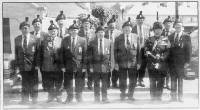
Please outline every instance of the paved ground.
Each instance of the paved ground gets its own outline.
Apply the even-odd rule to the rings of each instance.
[[[144,109],[150,108],[175,109],[198,109],[199,105],[198,82],[198,80],[184,80],[184,101],[183,103],[177,102],[169,102],[170,97],[169,93],[171,92],[165,89],[164,90],[163,97],[161,102],[152,102],[150,99],[148,83],[149,82],[146,78],[145,81],[146,86],[145,88],[137,87],[134,96],[136,100],[132,102],[127,100],[123,102],[122,103],[119,99],[119,93],[120,95],[119,89],[109,89],[108,92],[108,97],[111,103],[106,104],[100,103],[94,103],[94,99],[93,95],[94,95],[93,91],[85,90],[84,89],[83,96],[84,102],[80,103],[76,103],[75,99],[72,104],[60,104],[56,102],[46,103],[47,97],[47,93],[40,90],[43,89],[42,88],[40,83],[39,89],[40,89],[38,100],[38,104],[32,105],[33,104],[29,104],[23,105],[19,104],[20,98],[20,94],[19,89],[21,87],[13,87],[12,90],[4,92],[4,109],[11,109],[16,108],[14,109],[29,108],[52,108],[52,109],[56,108],[77,109],[84,109],[82,108],[89,109],[102,109],[114,108],[121,109],[125,108]],[[66,97],[66,93],[64,91],[63,94],[62,100],[64,101]],[[4,83],[4,87],[5,89],[5,85]]]

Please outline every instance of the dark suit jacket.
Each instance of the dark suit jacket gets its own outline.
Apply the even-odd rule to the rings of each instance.
[[[36,39],[31,33],[30,36],[28,45],[27,50],[28,51],[24,51],[22,44],[22,35],[17,36],[15,39],[15,62],[16,60],[15,64],[15,67],[19,67],[20,71],[30,71],[34,70],[37,61],[36,60],[36,56],[38,51],[39,45],[37,37]]]
[[[36,62],[40,64],[40,67],[42,71],[61,71],[61,58],[60,60],[61,46],[62,38],[58,37],[57,37],[53,40],[56,40],[53,42],[55,42],[54,44],[55,48],[48,48],[48,45],[50,41],[48,39],[44,39],[41,43],[40,48],[38,53],[39,55],[38,54],[39,59],[37,60],[40,62]]]
[[[111,40],[111,46],[110,44],[111,48],[110,46],[111,53],[110,51],[111,55],[110,53],[111,57],[110,55],[111,65],[111,69],[112,71],[115,67],[115,63],[114,54],[114,44],[115,40],[121,33],[122,32],[116,29],[114,29],[113,33],[114,41]],[[109,35],[109,31],[108,29],[105,33],[105,38],[109,39],[110,38]]]
[[[68,36],[64,38],[61,44],[61,61],[62,67],[63,67],[69,70],[73,70],[74,72],[79,71],[82,69],[86,69],[86,57],[85,59],[87,47],[86,43],[86,39],[82,37],[78,36],[75,48],[75,50],[73,53],[71,50],[71,36]]]
[[[189,35],[183,32],[180,38],[179,42],[179,46],[174,45],[174,38],[175,32],[169,36],[169,38],[171,45],[169,57],[169,59],[170,57],[169,62],[171,66],[171,69],[176,69],[177,73],[182,76],[183,74],[184,69],[184,65],[185,63],[189,63],[190,62],[191,54],[192,47],[191,46],[191,39]]]
[[[137,57],[137,35],[132,33],[131,32],[132,42],[134,42],[131,47],[132,48],[128,48],[128,50],[125,46],[125,38],[124,34],[122,34],[118,37],[116,39],[114,45],[114,54],[115,60],[119,67],[120,68],[135,68],[137,64],[136,55]]]
[[[110,70],[110,58],[109,60],[110,56],[110,40],[104,38],[104,53],[102,57],[98,51],[98,39],[93,40],[90,44],[88,48],[88,52],[87,50],[90,60],[90,68],[93,68],[94,72],[99,72],[108,73]]]

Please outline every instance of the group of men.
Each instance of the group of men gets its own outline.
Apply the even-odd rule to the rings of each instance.
[[[20,72],[22,77],[22,103],[28,103],[30,97],[33,104],[37,103],[38,91],[38,71],[40,71],[42,75],[42,84],[45,91],[48,92],[48,98],[47,102],[51,102],[55,99],[60,103],[62,103],[62,89],[66,89],[67,96],[64,103],[71,103],[75,95],[76,102],[83,102],[82,94],[85,84],[85,79],[87,75],[87,83],[88,89],[92,90],[94,86],[94,98],[95,102],[101,102],[108,103],[107,90],[111,85],[115,88],[120,88],[120,98],[123,102],[128,96],[128,100],[134,101],[134,90],[137,85],[144,87],[143,79],[145,75],[145,70],[148,70],[150,82],[150,94],[152,100],[161,100],[164,83],[166,76],[171,77],[171,101],[182,101],[183,91],[183,86],[184,68],[188,66],[191,54],[191,43],[190,36],[183,32],[183,24],[178,18],[174,23],[174,29],[172,28],[172,21],[170,17],[166,18],[163,23],[156,21],[153,25],[154,36],[150,36],[150,28],[143,23],[145,19],[141,11],[136,18],[137,23],[135,25],[132,23],[130,17],[122,26],[122,31],[116,29],[116,18],[114,17],[109,20],[107,29],[100,25],[95,30],[91,29],[91,22],[89,17],[83,19],[81,27],[75,21],[68,29],[68,36],[65,36],[65,29],[63,29],[64,22],[66,18],[62,10],[56,19],[58,26],[52,21],[48,29],[48,33],[41,31],[42,20],[39,15],[32,22],[35,31],[30,32],[30,26],[27,16],[25,21],[20,24],[19,29],[23,33],[15,38],[15,64],[16,70]],[[75,89],[73,89],[73,78],[75,81]],[[128,93],[125,92],[128,87]],[[127,78],[129,82],[127,85]],[[119,79],[119,86],[117,82]],[[102,95],[100,98],[100,91]]]

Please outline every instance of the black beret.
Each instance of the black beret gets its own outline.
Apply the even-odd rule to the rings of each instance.
[[[25,17],[25,21],[21,23],[20,24],[19,29],[22,29],[22,27],[26,26],[30,27],[30,25],[28,21],[29,21],[29,18],[27,17]]]
[[[133,26],[133,25],[131,21],[131,18],[129,16],[128,21],[125,22],[122,26],[122,28],[126,26],[134,27]]]
[[[98,26],[95,32],[96,33],[100,31],[105,31],[105,28],[103,26],[99,26],[99,28]]]
[[[157,21],[155,22],[154,22],[153,26],[153,30],[156,29],[163,29],[162,23]]]
[[[91,23],[90,15],[88,14],[87,18],[84,18],[82,21],[82,23],[87,22]]]
[[[42,22],[42,18],[41,20],[40,15],[37,15],[37,19],[36,17],[32,22],[32,25],[37,22],[43,23]]]
[[[183,23],[181,19],[176,19],[174,23],[174,25],[178,23]]]
[[[137,15],[136,19],[145,19],[145,18],[142,13],[142,11],[139,11],[141,12]]]
[[[53,20],[51,20],[50,23],[51,23],[48,29],[49,30],[58,29],[58,28],[53,22]]]
[[[80,28],[76,22],[76,20],[74,20],[73,23],[69,28],[69,30],[72,29],[79,29]]]
[[[64,15],[63,11],[60,11],[60,13],[56,18],[56,22],[59,22],[57,21],[62,19],[65,20],[66,18],[65,13]]]
[[[113,15],[111,19],[110,19],[107,24],[108,26],[111,22],[112,23],[116,22],[116,15]]]
[[[164,24],[167,22],[172,22],[172,20],[170,16],[169,16],[163,21],[163,25]]]

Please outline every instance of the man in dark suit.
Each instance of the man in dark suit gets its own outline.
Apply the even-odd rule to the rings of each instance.
[[[104,38],[105,32],[104,28],[101,26],[97,28],[96,32],[97,38],[91,42],[88,48],[88,53],[90,57],[90,62],[91,72],[93,72],[94,84],[94,92],[95,102],[99,102],[100,100],[100,92],[101,91],[102,91],[102,100],[104,103],[108,103],[109,102],[107,96],[107,84],[108,74],[110,70],[110,60],[109,62],[110,54],[110,43],[109,39],[106,39]],[[102,83],[102,85],[101,90],[100,90],[100,80]]]
[[[166,71],[168,70],[167,59],[169,54],[169,50],[170,44],[168,38],[165,37],[161,35],[163,27],[161,22],[156,21],[153,25],[154,36],[149,37],[146,41],[145,44],[144,48],[145,50],[145,54],[147,58],[147,66],[149,74],[150,86],[150,92],[151,100],[154,101],[160,101],[162,100],[162,96],[164,83],[164,79],[166,75]]]
[[[146,67],[147,63],[146,58],[144,54],[144,43],[148,38],[150,35],[150,26],[149,26],[145,24],[144,23],[145,18],[142,13],[142,12],[141,10],[139,15],[137,15],[136,20],[136,25],[133,27],[132,32],[138,35],[139,37],[138,53],[138,57],[137,55],[138,61],[138,65],[139,67],[138,74],[137,78],[138,76],[138,86],[144,87],[145,86],[143,82],[143,79],[145,75]]]
[[[90,43],[93,39],[94,41],[95,35],[95,33],[93,29],[91,29],[91,24],[90,15],[88,15],[88,17],[83,19],[82,22],[82,27],[79,32],[79,36],[82,37],[84,37],[86,40],[86,44],[88,47]],[[93,80],[92,75],[94,74],[89,71],[90,70],[89,66],[88,62],[89,63],[88,55],[86,53],[86,59],[88,59],[86,63],[87,65],[86,64],[87,68],[86,72],[87,76],[87,85],[89,90],[92,90]]]
[[[70,31],[71,31],[71,35],[64,38],[61,45],[61,59],[63,66],[62,65],[62,70],[64,73],[64,87],[66,90],[67,94],[67,98],[65,102],[68,103],[72,101],[73,97],[73,75],[75,78],[75,95],[77,102],[81,102],[82,100],[82,92],[84,85],[84,72],[86,72],[86,61],[85,56],[87,48],[86,43],[86,39],[82,37],[78,36],[79,27],[76,23],[76,21],[74,21],[74,24],[69,27]]]
[[[175,32],[175,30],[172,26],[172,20],[170,16],[168,16],[163,22],[164,27],[163,31],[161,35],[168,38],[169,36],[170,35]],[[169,82],[170,76],[169,71],[165,71],[167,72],[166,76],[167,75],[165,79],[165,83],[164,88],[168,89],[169,90],[170,89]]]
[[[115,39],[114,48],[114,52],[115,60],[119,67],[119,85],[121,93],[120,96],[121,100],[124,100],[126,96],[126,93],[125,93],[127,86],[127,76],[129,79],[128,98],[130,100],[134,100],[133,95],[134,90],[136,85],[137,79],[137,63],[136,59],[137,53],[137,40],[138,36],[136,34],[132,33],[131,34],[132,28],[132,24],[129,16],[129,20],[123,24],[122,29],[123,27],[123,34],[122,34],[118,37]]]
[[[174,26],[176,31],[172,34],[169,37],[170,42],[171,44],[169,60],[170,66],[171,84],[171,101],[177,101],[177,100],[181,102],[183,101],[183,82],[184,72],[184,68],[187,68],[189,65],[190,60],[191,56],[191,39],[189,35],[183,32],[183,22],[178,19],[177,19],[174,24]],[[177,91],[177,87],[178,85],[178,89]]]
[[[38,74],[36,71],[36,69],[40,68],[36,65],[36,57],[38,50],[38,40],[31,34],[30,33],[30,25],[28,21],[28,17],[26,17],[26,21],[22,22],[19,27],[22,33],[22,35],[17,36],[15,39],[15,59],[16,63],[15,66],[17,71],[21,73],[22,79],[22,99],[21,103],[25,103],[29,102],[29,94],[32,99],[32,103],[34,104],[37,103],[38,91]]]
[[[49,37],[41,41],[38,58],[41,70],[45,76],[45,84],[46,90],[48,93],[48,98],[47,103],[53,101],[56,97],[57,102],[61,103],[62,102],[61,97],[62,93],[61,89],[63,78],[63,74],[61,70],[60,57],[60,53],[62,38],[58,37],[57,35],[58,31],[58,27],[51,21],[51,24],[48,29],[49,33]]]
[[[60,14],[56,17],[56,21],[59,27],[58,32],[58,36],[62,38],[66,36],[65,33],[66,35],[66,29],[65,25],[66,21],[66,17],[63,11],[60,11]]]
[[[34,31],[30,32],[30,33],[38,39],[39,39],[39,40],[41,44],[41,40],[42,41],[48,37],[48,33],[41,31],[42,21],[42,20],[39,15],[37,15],[37,19],[36,17],[32,22],[33,28],[34,26]],[[40,71],[42,78],[42,85],[45,92],[46,90],[46,78],[45,73],[44,75],[42,71]]]
[[[116,18],[114,14],[113,17],[109,20],[107,24],[108,26],[108,28],[105,33],[105,38],[109,39],[111,41],[110,54],[111,52],[110,56],[111,55],[110,57],[111,69],[109,73],[108,80],[108,89],[110,86],[110,80],[112,80],[112,86],[113,88],[117,88],[118,87],[117,85],[117,81],[119,78],[118,69],[118,65],[115,64],[114,53],[114,44],[115,40],[121,33],[121,31],[116,29]]]

